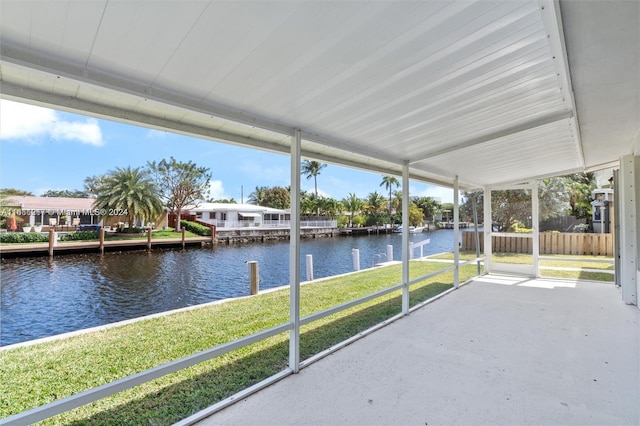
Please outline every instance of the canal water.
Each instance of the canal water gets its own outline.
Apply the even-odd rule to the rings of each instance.
[[[60,255],[53,258],[37,257],[2,259],[0,266],[0,345],[3,346],[165,311],[249,294],[249,278],[247,261],[258,261],[260,274],[260,290],[289,284],[289,245],[288,240],[240,245],[220,245],[212,247],[181,250],[164,250],[106,253],[102,256],[95,254]],[[394,245],[393,260],[401,260],[401,236],[397,234],[353,237],[338,237],[301,240],[301,280],[306,281],[305,255],[313,254],[314,274],[315,279],[353,271],[352,248],[360,249],[360,269],[372,268],[375,263],[386,261],[386,246]],[[410,241],[417,242],[430,238],[430,243],[424,247],[424,255],[453,250],[453,230],[439,230],[428,233],[410,235]]]

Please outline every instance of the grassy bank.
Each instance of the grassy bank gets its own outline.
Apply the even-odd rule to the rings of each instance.
[[[0,417],[5,417],[162,364],[285,322],[288,318],[289,292],[285,289],[277,291],[146,320],[123,326],[64,339],[0,352]],[[274,337],[134,388],[47,420],[44,424],[171,424],[270,376],[286,368],[288,352],[288,334],[284,333]],[[399,291],[304,326],[301,338],[301,357],[305,359],[400,312],[401,303]],[[399,283],[401,279],[401,265],[394,265],[316,282],[301,287],[301,311],[304,316]],[[410,305],[415,305],[451,287],[454,276],[450,271],[412,287]],[[443,265],[424,262],[411,262],[410,273],[412,278],[440,269]],[[475,266],[467,266],[461,272],[461,280],[475,275]]]
[[[15,236],[19,241],[0,241],[0,246],[13,246],[19,244],[40,244],[44,246],[48,245],[48,234],[30,233],[3,233],[4,238]],[[61,240],[57,243],[62,244],[89,241],[98,241],[99,237],[97,231],[76,231],[68,233],[81,235],[81,237],[77,237],[72,240]],[[147,240],[147,235],[119,233],[107,233],[105,236],[105,241],[140,240]],[[165,239],[181,239],[181,232],[177,232],[172,228],[168,228],[163,230],[157,230],[152,232],[152,240]],[[201,236],[189,231],[185,231],[185,238],[200,237]]]
[[[543,259],[538,262],[541,268],[540,273],[542,277],[570,279],[590,280],[610,282],[614,282],[614,276],[611,272],[615,271],[613,263],[604,263],[598,261],[605,260],[612,260],[612,257],[585,255],[580,256],[560,255],[540,255],[548,259]],[[532,260],[532,255],[528,254],[516,254],[494,253],[493,256],[495,262],[516,264],[531,264]],[[467,260],[475,258],[475,252],[461,252],[460,256],[461,260]],[[450,253],[433,256],[434,259],[449,260],[453,260],[453,255]],[[548,269],[544,267],[559,268],[567,268],[566,270]],[[570,260],[573,258],[580,258],[581,261]]]

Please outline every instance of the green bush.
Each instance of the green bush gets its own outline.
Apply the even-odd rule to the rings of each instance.
[[[99,239],[99,231],[77,231],[72,233],[64,234],[59,236],[59,241],[69,241],[90,240],[94,240]]]
[[[117,228],[115,233],[132,234],[138,234],[145,233],[146,229],[144,228],[131,227],[127,228]]]
[[[185,220],[181,220],[180,223],[182,227],[186,230],[198,235],[205,236],[211,236],[211,228],[197,223]]]
[[[42,234],[33,232],[31,233],[24,233],[16,232],[6,233],[2,232],[4,233],[0,233],[0,242],[5,243],[29,243],[44,242],[48,242],[49,240],[48,234]]]
[[[353,221],[352,222],[354,227],[360,227],[364,225],[366,221],[364,217],[360,215],[358,215],[353,217]]]

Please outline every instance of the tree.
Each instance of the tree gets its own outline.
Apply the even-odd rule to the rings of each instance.
[[[415,205],[422,210],[423,216],[429,218],[434,219],[436,214],[442,207],[438,201],[430,197],[414,197],[412,200]]]
[[[564,178],[565,185],[569,193],[569,202],[571,211],[571,215],[579,219],[586,219],[590,222],[592,219],[592,191],[597,187],[594,173],[588,172],[590,173],[579,173],[566,176]]]
[[[162,211],[163,206],[155,184],[148,170],[137,168],[125,167],[127,168],[117,168],[99,179],[100,184],[95,189],[96,196],[95,207],[106,212],[106,217],[120,213],[128,218],[129,226],[133,229],[136,219],[150,221],[156,218]]]
[[[422,226],[423,224],[424,218],[424,214],[422,210],[417,206],[413,203],[410,203],[409,210],[409,221],[410,225],[417,226]]]
[[[561,177],[554,177],[539,181],[538,187],[539,207],[539,218],[541,221],[556,217],[565,216],[571,213],[570,197],[570,193],[565,185],[565,179]]]
[[[380,215],[386,208],[386,201],[382,195],[376,192],[374,192],[369,194],[366,201],[365,200],[364,210],[370,218],[369,222],[377,224],[379,223]]]
[[[260,205],[264,205],[265,199],[265,194],[267,190],[267,186],[256,186],[255,190],[251,193],[249,195],[248,202],[249,204]]]
[[[96,197],[98,189],[103,182],[105,175],[95,175],[85,178],[84,183],[84,188],[86,193],[91,197]]]
[[[284,210],[290,208],[290,192],[286,188],[275,186],[270,188],[266,188],[263,195],[263,203],[258,205]]]
[[[394,186],[400,187],[400,183],[396,177],[385,175],[382,179],[380,186],[384,185],[389,194],[389,198],[388,207],[389,218],[391,219],[392,213],[392,192]]]
[[[209,169],[205,167],[199,167],[193,162],[179,162],[171,156],[169,160],[163,159],[159,163],[153,162],[147,164],[154,178],[161,198],[169,209],[177,216],[176,225],[176,231],[180,231],[180,219],[182,210],[185,206],[192,205],[205,199],[211,177]]]
[[[45,197],[54,197],[75,198],[90,198],[90,194],[86,191],[76,190],[68,190],[48,190],[40,196]]]
[[[0,198],[6,198],[12,196],[34,196],[33,192],[21,190],[13,188],[3,188],[1,189],[0,190]]]
[[[326,216],[332,218],[337,217],[341,210],[342,204],[338,201],[332,198],[328,197],[321,197],[317,199],[317,207],[319,212],[322,216]]]
[[[348,211],[350,215],[349,222],[349,226],[353,228],[353,219],[356,213],[358,213],[362,210],[364,205],[364,201],[360,199],[353,193],[349,193],[347,197],[342,200],[342,204],[344,209]]]
[[[317,176],[320,174],[321,170],[325,168],[328,165],[326,164],[315,161],[304,160],[302,164],[301,173],[309,180],[312,176],[314,180],[315,197],[318,198],[317,181]]]

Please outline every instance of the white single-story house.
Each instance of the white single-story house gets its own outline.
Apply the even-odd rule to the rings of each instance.
[[[23,219],[24,227],[34,227],[54,225],[59,226],[73,226],[93,224],[102,224],[99,212],[94,206],[95,199],[87,198],[51,197],[25,196],[11,196],[2,201],[3,206],[10,210]]]
[[[290,226],[290,211],[277,209],[257,205],[247,204],[221,203],[203,203],[196,206],[187,207],[185,210],[196,217],[198,221],[215,225],[219,228],[252,227],[256,226],[277,227],[286,227]]]

